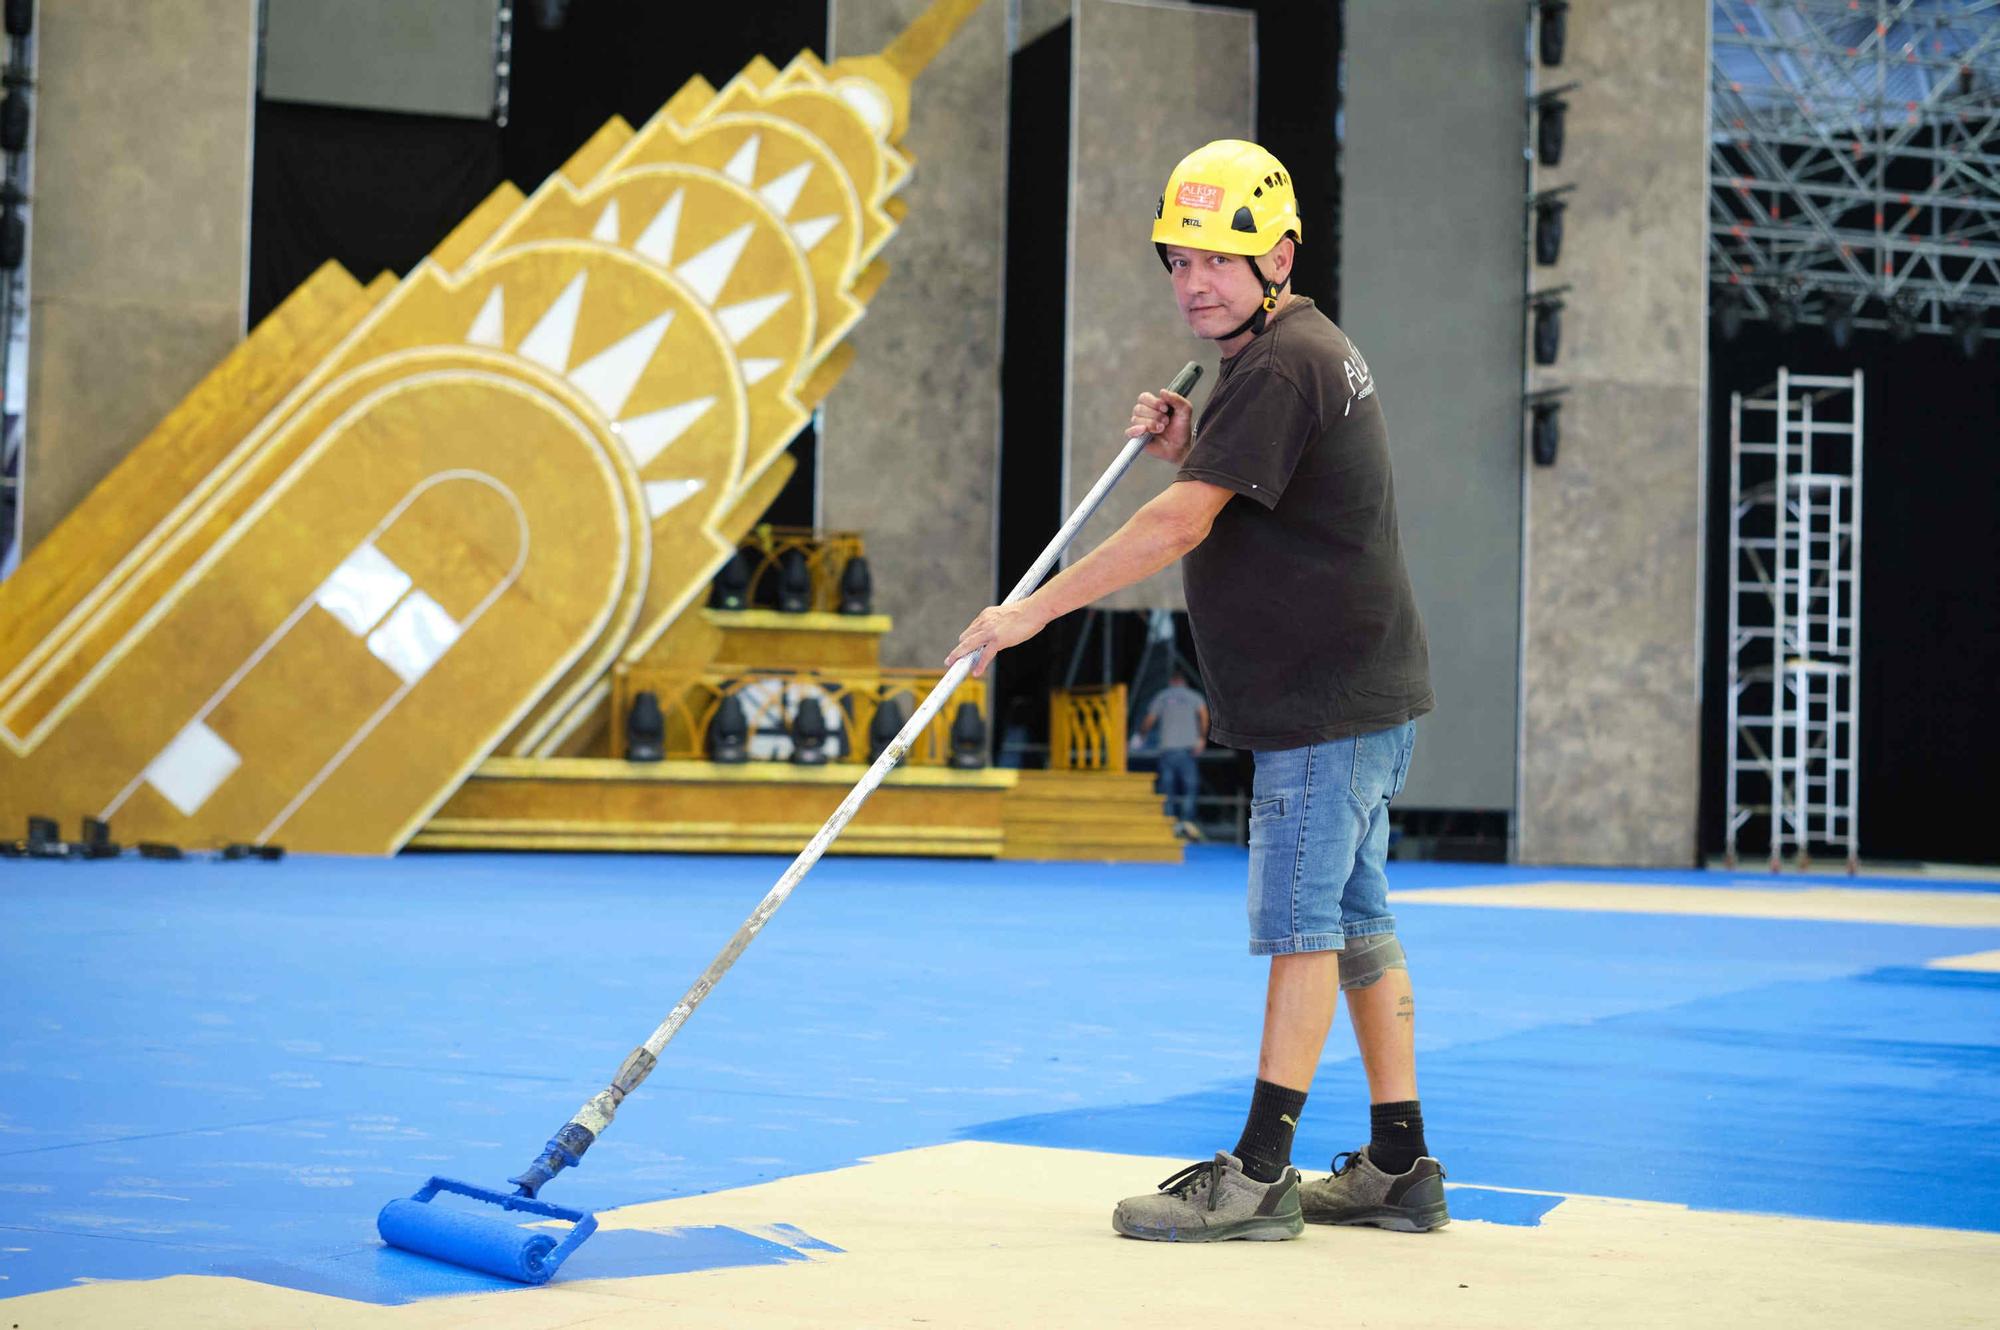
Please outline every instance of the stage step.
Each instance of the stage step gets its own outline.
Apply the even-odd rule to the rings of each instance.
[[[1181,862],[1183,850],[1147,773],[1021,771],[1016,786],[1007,792],[1002,805],[1003,844],[999,857],[1012,860],[1084,860],[1138,862]]]

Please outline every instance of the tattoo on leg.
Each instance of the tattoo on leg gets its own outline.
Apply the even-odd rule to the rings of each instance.
[[[1405,1020],[1413,1020],[1414,1012],[1414,997],[1406,995],[1400,998],[1396,1014],[1397,1018]]]

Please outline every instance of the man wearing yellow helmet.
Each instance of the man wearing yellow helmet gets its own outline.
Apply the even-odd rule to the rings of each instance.
[[[1131,1237],[1176,1241],[1293,1238],[1307,1221],[1428,1231],[1447,1222],[1442,1170],[1427,1148],[1415,1084],[1411,981],[1386,903],[1387,808],[1409,772],[1416,718],[1433,708],[1426,638],[1401,554],[1384,417],[1368,365],[1343,332],[1289,285],[1301,228],[1290,174],[1257,144],[1223,139],[1194,151],[1175,168],[1155,210],[1153,237],[1187,326],[1220,347],[1222,370],[1196,431],[1190,403],[1172,392],[1141,394],[1126,433],[1155,436],[1147,450],[1179,467],[1175,481],[1090,554],[1015,605],[987,608],[964,632],[949,661],[984,648],[980,668],[1054,619],[1181,560],[1190,621],[1211,705],[1211,741],[1252,751],[1257,760],[1250,816],[1250,950],[1272,958],[1258,1077],[1238,1146],[1194,1165],[1114,1210],[1114,1229]],[[1371,1092],[1371,1139],[1330,1177],[1303,1184],[1290,1162],[1291,1142],[1343,990]]]

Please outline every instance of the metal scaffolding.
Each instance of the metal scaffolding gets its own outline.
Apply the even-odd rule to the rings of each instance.
[[[1974,349],[1978,337],[2000,338],[1987,315],[2000,306],[2000,0],[1714,0],[1711,50],[1710,271],[1729,316],[1832,325],[1842,346],[1847,326],[1952,334]]]
[[[1737,862],[1739,834],[1761,816],[1769,823],[1769,865],[1775,873],[1791,855],[1799,868],[1809,867],[1815,847],[1844,852],[1851,873],[1858,858],[1858,737],[1863,375],[1807,376],[1781,370],[1775,384],[1749,397],[1731,396],[1730,559],[1727,703],[1726,856],[1732,868]]]

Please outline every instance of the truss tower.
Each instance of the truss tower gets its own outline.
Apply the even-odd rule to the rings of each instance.
[[[1906,337],[1917,331],[1954,333],[1969,347],[2000,334],[2000,196],[2000,0],[1714,0],[1711,56],[1710,273],[1731,316],[1834,325],[1837,344],[1844,344],[1843,327],[1886,327]]]

